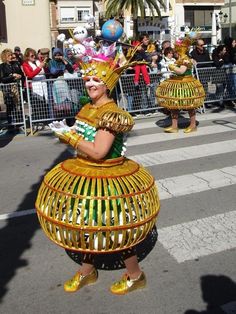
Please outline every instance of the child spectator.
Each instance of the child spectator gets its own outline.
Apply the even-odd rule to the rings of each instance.
[[[161,69],[162,77],[162,81],[169,78],[171,75],[171,71],[170,73],[169,66],[170,64],[174,64],[176,60],[173,56],[174,56],[174,49],[170,47],[166,47],[168,48],[165,48],[163,57],[159,64]]]
[[[131,44],[137,47],[137,50],[133,58],[134,61],[141,61],[152,62],[152,59],[150,55],[151,48],[149,45],[149,37],[148,35],[144,35],[140,37],[140,41],[135,41]],[[145,64],[140,65],[138,64],[134,66],[135,74],[134,79],[135,89],[139,91],[139,85],[140,73],[142,73],[144,81],[147,87],[147,93],[150,94],[150,79],[146,64]],[[153,45],[154,47],[152,52],[156,51],[155,50],[155,46]]]

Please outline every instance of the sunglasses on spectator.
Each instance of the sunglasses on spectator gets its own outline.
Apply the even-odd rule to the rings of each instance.
[[[37,56],[32,54],[30,55],[28,56],[30,57],[35,57]]]
[[[203,47],[204,45],[205,44],[200,44],[197,46]]]

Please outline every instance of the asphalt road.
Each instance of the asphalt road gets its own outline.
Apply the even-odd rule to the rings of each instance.
[[[153,249],[140,263],[147,276],[148,284],[145,289],[120,297],[110,294],[109,287],[124,271],[123,269],[111,270],[99,270],[99,280],[96,285],[87,287],[73,294],[66,294],[63,290],[63,282],[72,276],[78,268],[77,264],[69,258],[65,252],[47,239],[39,225],[37,218],[33,210],[38,188],[45,173],[59,162],[71,156],[74,152],[58,141],[48,132],[42,132],[38,135],[26,137],[22,135],[0,139],[0,165],[1,169],[0,198],[0,313],[87,313],[102,314],[125,313],[189,314],[204,313],[236,313],[236,232],[235,228],[236,146],[235,142],[236,128],[235,110],[208,111],[205,115],[198,115],[199,124],[198,132],[186,135],[181,131],[177,134],[164,134],[162,128],[169,122],[167,117],[160,115],[151,118],[137,120],[135,128],[128,137],[128,156],[141,161],[154,175],[159,189],[161,201],[161,212],[158,219],[157,226],[159,237]],[[184,116],[181,121],[182,128],[188,121]]]

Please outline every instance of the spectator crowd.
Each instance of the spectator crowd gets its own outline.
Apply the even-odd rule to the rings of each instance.
[[[32,48],[28,48],[22,53],[20,47],[16,46],[14,50],[8,49],[4,49],[0,55],[1,59],[0,70],[0,84],[21,83],[23,87],[26,87],[26,78],[36,84],[47,79],[56,79],[62,77],[71,79],[80,77],[80,60],[76,58],[71,49],[67,48],[63,50],[59,48],[54,48],[50,54],[49,48],[40,48],[37,52]],[[128,58],[131,52],[130,46],[137,47],[137,50],[132,60],[145,61],[150,66],[142,65],[138,65],[128,69],[127,73],[134,73],[134,86],[137,91],[139,90],[139,81],[142,74],[148,97],[150,96],[150,73],[158,73],[162,76],[162,80],[169,78],[171,74],[169,70],[169,65],[175,62],[178,57],[170,41],[166,40],[161,43],[157,41],[151,41],[148,34],[143,34],[140,38],[129,43],[130,45],[122,45],[122,53]],[[216,46],[211,55],[207,50],[204,40],[199,38],[190,52],[190,56],[198,68],[214,66],[218,69],[230,65],[236,65],[236,40],[230,37],[226,37],[224,43]],[[8,123],[11,124],[11,114],[18,99],[11,88],[11,93],[4,93],[4,99]],[[45,100],[48,96],[49,90],[41,84],[38,92]],[[217,91],[227,86],[223,84],[216,86]],[[236,75],[232,75],[232,80],[236,88]],[[206,92],[208,87],[207,83],[203,83]],[[23,100],[27,100],[26,93]],[[236,104],[231,101],[230,106]]]

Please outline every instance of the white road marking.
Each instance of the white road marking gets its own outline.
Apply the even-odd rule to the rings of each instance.
[[[212,113],[200,115],[197,115],[197,121],[208,121],[213,120],[211,121],[217,120],[221,121],[224,119],[228,118],[235,117],[235,113],[229,112],[224,114],[222,113]],[[151,121],[147,120],[144,122],[136,122],[134,126],[133,130],[140,130],[150,128],[158,127],[155,122],[156,121],[149,122]],[[159,116],[154,118],[157,120],[161,120],[167,118],[167,116],[164,116],[162,117]],[[185,116],[188,117],[188,115]]]
[[[228,186],[236,184],[236,165],[231,167],[225,167],[220,169],[216,169],[208,171],[204,171],[191,174],[184,175],[157,180],[155,181],[158,187],[159,195],[161,200],[168,199],[174,197],[178,197],[191,194]]]
[[[0,216],[0,221],[2,220],[6,220],[11,218],[15,218],[28,215],[35,214],[36,212],[36,210],[34,209],[28,209],[26,210],[18,211],[10,213],[2,214]]]
[[[158,238],[160,242],[177,261],[179,263],[216,253],[235,248],[236,246],[236,211],[230,211],[225,213],[201,219],[164,228],[158,230]]]
[[[196,173],[173,177],[171,177],[155,181],[158,188],[160,200],[164,200],[166,199],[188,195],[193,193],[197,193],[213,189],[220,188],[236,184],[236,164],[235,166],[216,169],[209,171],[198,172]],[[0,220],[6,220],[10,218],[14,218],[35,213],[35,209],[30,209],[17,212],[9,213],[4,214],[0,215]]]
[[[198,145],[178,148],[176,149],[168,150],[157,152],[131,156],[128,158],[132,159],[146,167],[155,165],[159,165],[174,162],[193,159],[221,154],[232,152],[236,151],[236,140],[227,140],[229,141],[224,141],[213,143]]]
[[[203,126],[198,128],[197,132],[190,133],[186,134],[181,130],[179,130],[179,133],[156,133],[152,134],[140,135],[128,137],[127,142],[127,146],[130,147],[137,145],[143,145],[147,144],[180,139],[184,138],[188,138],[208,135],[222,133],[236,131],[236,123],[228,123],[223,125],[219,124],[211,126]]]

